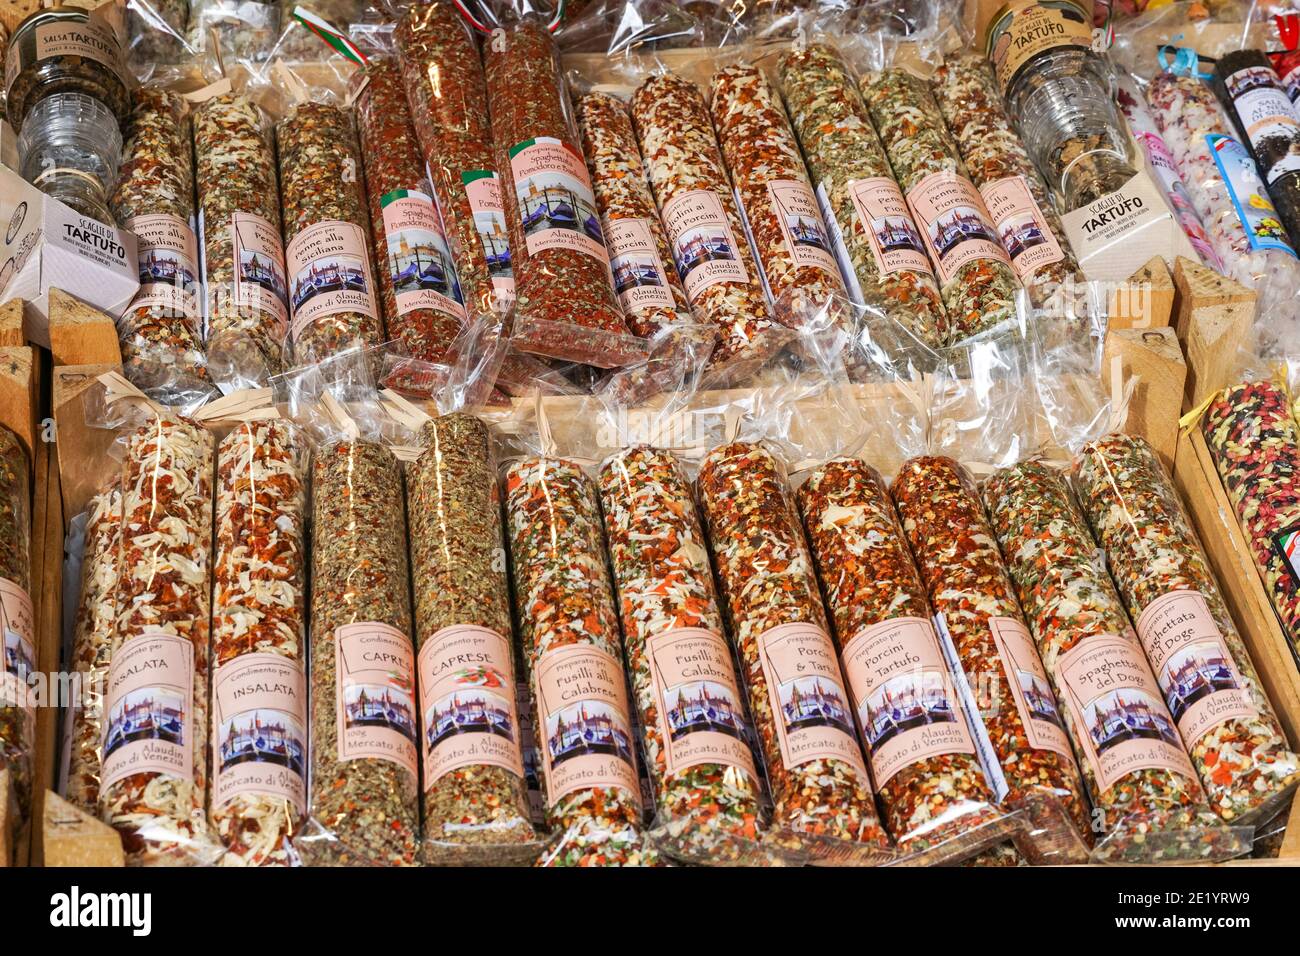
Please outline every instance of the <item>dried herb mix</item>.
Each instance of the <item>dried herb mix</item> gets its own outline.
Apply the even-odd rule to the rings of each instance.
[[[18,437],[7,428],[0,427],[0,609],[4,613],[5,658],[0,667],[0,768],[7,768],[17,796],[19,821],[25,820],[30,810],[32,795],[32,765],[35,742],[35,708],[29,705],[27,675],[36,668],[36,623],[31,598],[31,476],[27,453]]]

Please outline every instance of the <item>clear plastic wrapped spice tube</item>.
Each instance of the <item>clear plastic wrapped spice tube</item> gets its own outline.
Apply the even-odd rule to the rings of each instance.
[[[195,222],[193,147],[188,103],[179,94],[162,88],[142,87],[135,91],[120,174],[109,205],[115,221],[137,236],[141,278],[147,279],[117,323],[124,375],[137,387],[170,404],[182,404],[186,397],[210,387],[202,338],[202,290]]]
[[[734,442],[716,448],[705,457],[696,482],[731,631],[739,652],[752,718],[759,737],[774,805],[772,832],[782,843],[820,863],[880,862],[893,858],[894,851],[876,813],[870,779],[854,727],[854,718],[799,518],[788,490],[783,462],[760,443]]]
[[[105,685],[102,767],[98,799],[100,816],[119,831],[130,865],[199,865],[212,862],[221,852],[207,821],[208,763],[207,752],[212,520],[214,438],[207,429],[171,414],[158,414],[132,430],[127,437],[122,486],[121,549],[115,592],[116,633]]]
[[[983,499],[1058,702],[1089,792],[1099,842],[1092,859],[1111,862],[1156,863],[1223,860],[1249,849],[1249,831],[1224,825],[1210,807],[1115,587],[1097,555],[1096,545],[1064,475],[1045,463],[1028,461],[997,471],[983,484]]]
[[[968,471],[950,458],[927,456],[905,462],[891,489],[907,538],[928,593],[944,651],[955,674],[989,701],[974,728],[997,796],[1011,809],[1023,810],[1025,831],[1016,838],[1019,849],[1034,863],[1077,863],[1088,859],[1090,831],[1082,782],[1044,669],[1013,592],[1012,584]]]
[[[530,18],[495,33],[483,54],[497,166],[504,178],[503,193],[517,293],[512,342],[519,350],[600,367],[620,367],[644,358],[645,348],[629,331],[612,285],[609,258],[596,201],[561,75],[557,46],[544,24]]]
[[[1248,824],[1265,822],[1282,807],[1300,780],[1300,759],[1290,749],[1172,483],[1151,447],[1141,438],[1116,433],[1085,445],[1074,461],[1074,473],[1081,505],[1098,540],[1166,701],[1213,808],[1226,822]]]
[[[935,864],[957,861],[1005,839],[1017,824],[1000,809],[983,771],[965,710],[934,630],[926,595],[882,477],[864,461],[835,460],[815,470],[798,492],[799,507],[826,600],[833,631],[887,827],[907,864]]]
[[[780,860],[763,845],[763,791],[748,739],[752,731],[717,599],[702,526],[683,466],[671,452],[638,445],[609,458],[600,469],[599,484],[630,679],[639,717],[642,743],[657,807],[653,840],[674,858],[711,865],[746,865]]]
[[[0,611],[6,644],[3,662],[0,666],[0,768],[8,769],[16,793],[20,821],[26,819],[31,807],[36,710],[27,678],[36,670],[36,622],[30,593],[31,587],[31,476],[28,455],[18,437],[7,428],[0,427]]]
[[[558,842],[548,847],[540,862],[546,866],[657,866],[659,855],[647,840],[641,826],[642,810],[632,713],[622,661],[620,634],[603,543],[602,525],[596,489],[578,463],[543,455],[509,464],[505,473],[506,510],[517,614],[529,672],[541,760],[541,785],[548,823],[559,833]]]
[[[241,866],[286,865],[297,859],[290,841],[306,811],[307,745],[307,690],[305,668],[307,556],[306,521],[308,468],[306,438],[291,422],[272,420],[239,424],[218,444],[212,643],[212,750],[214,766],[210,817],[216,834],[227,850],[220,863]]]
[[[59,6],[32,13],[14,29],[5,57],[6,114],[11,125],[20,133],[31,109],[42,99],[58,93],[80,93],[98,101],[119,121],[125,121],[130,111],[129,89],[118,34],[104,19],[78,7]]]
[[[927,83],[900,67],[864,75],[860,87],[891,164],[938,273],[951,344],[986,331],[1015,315],[1015,296],[1021,286],[1007,254],[998,240],[992,218],[968,174],[945,127],[943,117]]]
[[[136,0],[126,5],[126,60],[138,75],[162,65],[170,65],[182,63],[191,55],[185,41],[190,15],[190,0]]]
[[[359,141],[350,111],[327,103],[300,102],[275,127],[290,313],[289,340],[294,360],[299,365],[316,363],[346,350],[380,345],[385,335],[376,281]]]
[[[487,427],[478,418],[457,412],[425,423],[420,434],[421,455],[406,467],[421,725],[424,837],[421,856],[426,863],[520,864],[535,859],[542,847],[530,820],[515,696],[515,654],[502,532],[500,495]]]
[[[78,92],[61,92],[43,98],[30,109],[19,139],[18,147],[23,176],[43,192],[64,203],[80,214],[101,223],[117,225],[107,201],[117,178],[122,155],[122,140],[118,118],[97,99]]]
[[[813,43],[802,50],[785,53],[778,65],[781,88],[852,298],[856,304],[883,308],[919,340],[938,348],[949,336],[939,288],[920,236],[848,66],[830,46]]]
[[[415,865],[419,832],[416,682],[402,478],[398,461],[382,443],[356,438],[330,441],[314,450],[312,465],[312,519],[310,751],[309,817],[294,841],[307,865]]]
[[[209,366],[214,378],[260,381],[283,370],[282,347],[288,328],[289,312],[274,145],[269,118],[249,97],[229,92],[212,98],[198,107],[193,119],[198,209],[203,225],[200,238],[205,297],[204,310]]]

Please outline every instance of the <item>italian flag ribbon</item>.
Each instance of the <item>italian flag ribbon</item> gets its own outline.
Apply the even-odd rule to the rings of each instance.
[[[367,58],[349,38],[315,13],[301,6],[296,6],[293,11],[293,17],[320,38],[325,43],[343,56],[364,67],[368,64]]]
[[[452,0],[453,4],[462,15],[477,31],[487,34],[491,33],[495,27],[484,17],[477,16],[466,0]],[[566,0],[556,0],[556,9],[547,24],[548,31],[553,32],[558,28],[564,17],[566,6]]]

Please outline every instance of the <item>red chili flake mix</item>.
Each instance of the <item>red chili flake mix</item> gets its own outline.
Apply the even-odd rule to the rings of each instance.
[[[294,360],[298,365],[314,364],[349,349],[377,346],[385,339],[376,282],[359,144],[351,112],[326,103],[300,102],[276,128],[290,316],[289,337]]]
[[[652,189],[669,242],[675,265],[697,318],[717,327],[718,341],[709,363],[711,367],[733,369],[735,377],[778,352],[787,340],[772,313],[762,286],[762,278],[748,245],[711,120],[701,92],[693,83],[669,73],[651,75],[636,90],[632,99],[633,120]],[[719,258],[724,251],[731,258]]]
[[[726,165],[758,255],[769,294],[776,306],[778,320],[797,329],[821,310],[830,308],[829,314],[817,320],[843,325],[849,320],[842,303],[834,301],[848,296],[831,248],[830,234],[819,208],[791,125],[778,95],[758,67],[740,64],[725,67],[713,75],[710,94],[712,116]]]
[[[753,722],[759,735],[774,803],[773,831],[818,862],[882,862],[895,853],[876,813],[869,776],[854,727],[854,717],[821,600],[812,563],[780,460],[761,443],[735,442],[715,448],[704,460],[696,481],[731,630],[740,654]]]
[[[627,662],[639,716],[642,743],[657,804],[655,842],[673,856],[691,863],[742,865],[773,862],[774,858],[763,846],[762,784],[747,740],[751,729],[717,599],[702,527],[689,482],[679,461],[671,452],[640,446],[624,450],[603,463],[599,483]]]
[[[466,324],[466,312],[460,300],[459,283],[407,103],[405,87],[397,60],[390,58],[370,58],[363,75],[366,84],[355,101],[371,223],[385,326],[405,354],[422,362],[445,362],[454,340]]]
[[[1084,446],[1073,465],[1081,505],[1102,548],[1115,581],[1213,809],[1228,823],[1264,823],[1280,809],[1300,781],[1300,757],[1291,751],[1173,485],[1150,445],[1138,437],[1116,433]]]
[[[428,165],[469,319],[472,323],[491,322],[515,300],[515,289],[500,180],[492,140],[483,67],[477,43],[468,25],[452,3],[412,3],[398,21],[394,34],[413,121],[424,160]]]
[[[485,49],[484,63],[497,164],[504,177],[503,193],[517,293],[512,342],[519,350],[604,368],[624,366],[645,357],[645,345],[630,333],[613,289],[608,252],[586,162],[578,145],[578,134],[569,110],[555,42],[543,23],[530,19],[494,32]]]
[[[214,775],[210,817],[218,837],[228,849],[221,865],[288,865],[297,859],[290,842],[306,810],[307,694],[305,667],[307,559],[306,550],[307,447],[302,435],[288,422],[275,420],[240,423],[217,447],[216,539],[213,591],[212,749],[219,768]]]
[[[1287,390],[1276,382],[1264,379],[1230,385],[1208,408],[1201,424],[1206,443],[1248,540],[1259,571],[1270,592],[1271,600],[1294,648],[1300,649],[1300,428],[1293,417]]]
[[[548,848],[539,864],[546,866],[653,866],[662,863],[641,830],[641,797],[631,713],[621,655],[620,634],[603,543],[602,524],[596,488],[578,464],[564,459],[537,457],[510,464],[505,473],[506,510],[517,612],[529,672],[541,755],[541,782],[547,820],[560,834],[558,843]]]
[[[951,863],[1006,838],[1015,825],[1000,810],[982,770],[963,707],[939,645],[923,585],[911,557],[885,483],[876,470],[860,460],[834,460],[814,471],[797,495],[851,697],[889,832],[910,862]]]
[[[1209,806],[1155,678],[1064,475],[1041,462],[1024,462],[995,472],[983,485],[984,502],[1061,710],[1092,802],[1094,828],[1101,840],[1093,859],[1139,863],[1227,859],[1250,847],[1233,828],[1224,828]]]
[[[621,100],[602,92],[591,92],[577,102],[578,120],[609,255],[615,286],[630,329],[638,337],[649,338],[669,327],[693,321],[690,305],[675,266],[668,241],[656,210],[627,107]]]
[[[1034,863],[1082,862],[1088,857],[1090,831],[1082,784],[1052,691],[1012,590],[1012,584],[969,473],[951,458],[922,456],[906,461],[891,488],[911,550],[923,579],[950,665],[981,705],[973,729],[984,758],[985,769],[998,795],[1011,810],[1023,810],[1028,830],[1017,839],[1018,848]]]

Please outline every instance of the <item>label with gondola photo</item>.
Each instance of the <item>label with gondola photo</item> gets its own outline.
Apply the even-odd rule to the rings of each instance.
[[[1021,280],[1026,281],[1038,270],[1063,260],[1065,256],[1062,249],[1023,176],[1014,176],[985,183],[979,192],[992,218],[997,236]]]
[[[549,250],[564,250],[585,254],[603,263],[608,263],[608,255],[590,176],[584,159],[563,141],[549,137],[539,137],[515,145],[510,151],[510,164],[517,207],[528,254],[533,255]]]
[[[694,304],[706,289],[720,282],[748,283],[749,278],[740,253],[737,238],[731,227],[722,201],[714,191],[701,189],[682,192],[663,207],[662,216],[678,271],[689,298]]]
[[[816,197],[805,183],[794,180],[774,180],[768,183],[768,192],[773,212],[779,224],[786,248],[793,264],[797,267],[819,268],[833,275],[840,275],[832,251],[831,240],[817,204]]]
[[[216,667],[213,680],[212,717],[213,805],[220,808],[241,793],[284,798],[304,813],[305,805],[307,699],[304,664],[274,653],[248,653]]]
[[[415,704],[415,656],[409,635],[381,622],[362,622],[340,626],[334,631],[337,681],[337,752],[339,761],[374,758],[391,760],[413,775],[417,774],[417,718]]]
[[[194,648],[188,639],[162,631],[152,630],[125,641],[112,658],[105,690],[101,790],[135,773],[159,773],[188,781],[192,776],[195,728],[193,724]]]
[[[159,214],[134,217],[125,221],[123,227],[137,236],[140,288],[125,315],[129,315],[138,310],[154,309],[169,317],[182,317],[195,325],[200,320],[198,246],[194,231],[186,221],[174,215]]]
[[[508,308],[516,298],[515,283],[501,188],[500,177],[490,170],[468,170],[460,176],[484,255],[498,307]]]
[[[907,194],[907,200],[942,282],[947,283],[953,281],[963,266],[981,260],[995,260],[1007,264],[1010,260],[998,239],[989,213],[979,193],[969,181],[951,172],[935,172],[923,178]]]
[[[615,291],[625,312],[633,315],[653,309],[674,309],[675,303],[648,221],[641,218],[624,218],[607,221],[606,232]]]
[[[3,665],[0,669],[0,708],[12,707],[24,710],[27,723],[25,733],[34,733],[36,711],[34,695],[30,692],[29,677],[36,671],[35,624],[33,604],[28,593],[15,582],[5,578],[0,578],[0,614],[4,615],[0,623],[4,641]]]
[[[289,316],[287,302],[288,296],[284,260],[284,250],[279,230],[264,218],[253,213],[237,212],[232,214],[231,226],[234,261],[236,265],[234,280],[234,305],[255,309],[275,315],[286,329]]]
[[[1053,751],[1071,761],[1072,754],[1059,708],[1037,650],[1026,626],[1015,618],[996,616],[989,618],[989,627],[998,650],[1012,697],[1015,702],[1029,745],[1036,749]]]
[[[384,251],[394,290],[397,315],[402,316],[421,309],[434,310],[454,317],[463,322],[466,316],[458,280],[440,217],[431,196],[416,190],[396,190],[381,197],[381,204],[386,246]]]
[[[291,337],[295,339],[318,318],[345,312],[359,313],[376,319],[379,315],[375,286],[364,230],[356,224],[339,220],[326,220],[308,227],[294,237],[286,250],[286,262],[289,280],[290,309],[292,314]]]

